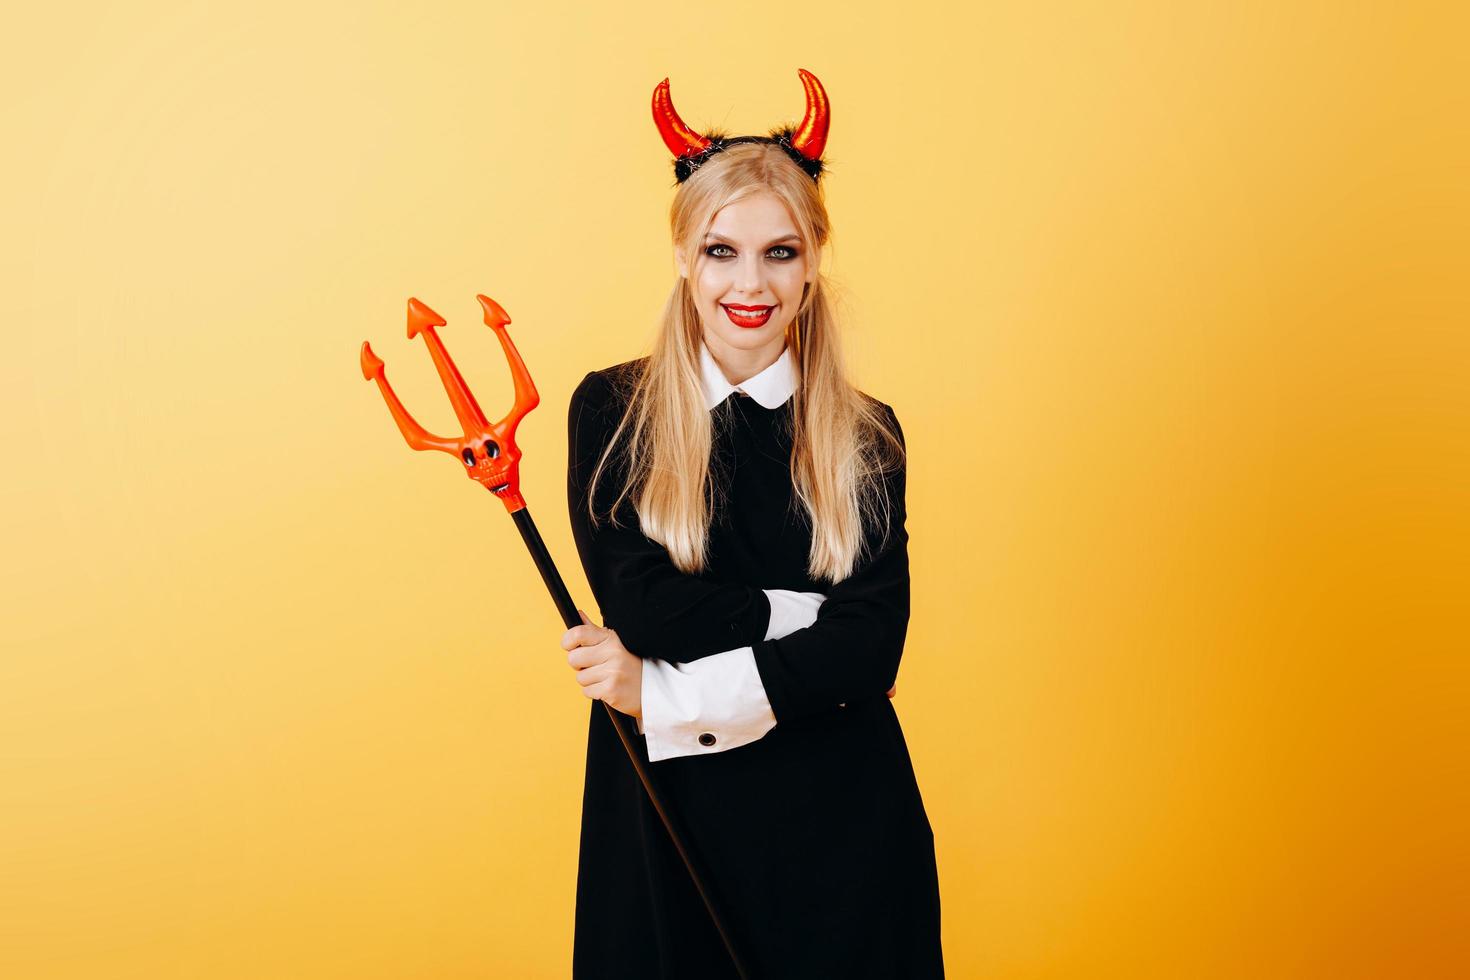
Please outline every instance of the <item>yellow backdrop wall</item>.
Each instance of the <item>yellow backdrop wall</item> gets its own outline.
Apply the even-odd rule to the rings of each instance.
[[[449,317],[442,334],[489,411],[510,405],[509,376],[473,295],[498,299],[544,399],[520,429],[529,506],[580,603],[592,607],[565,521],[565,408],[584,372],[643,354],[674,274],[666,227],[673,175],[647,106],[665,75],[690,124],[754,133],[801,115],[800,66],[820,75],[834,104],[827,187],[837,238],[826,268],[844,298],[858,383],[895,406],[909,437],[914,613],[896,700],[937,837],[950,974],[986,978],[1464,976],[1464,709],[1447,703],[1464,671],[1470,460],[1466,20],[1458,5],[994,3],[492,4],[46,4],[7,15],[0,422],[4,426],[0,678],[0,975],[19,978],[560,977],[568,975],[587,712],[558,644],[562,628],[504,509],[439,455],[409,453],[356,360],[370,338],[404,400],[431,429],[453,421],[426,354],[402,334],[410,294]]]

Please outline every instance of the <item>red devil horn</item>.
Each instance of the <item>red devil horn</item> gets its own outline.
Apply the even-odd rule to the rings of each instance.
[[[805,90],[806,104],[805,114],[792,139],[792,145],[808,159],[814,160],[820,158],[824,150],[828,135],[830,112],[827,96],[821,83],[813,74],[803,69],[797,69]]]
[[[652,100],[652,109],[654,120],[666,145],[676,159],[686,155],[704,151],[711,142],[687,126],[674,109],[669,92],[669,80],[666,78],[655,87]]]

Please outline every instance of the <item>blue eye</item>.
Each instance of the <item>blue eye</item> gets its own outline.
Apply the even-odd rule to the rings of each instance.
[[[772,247],[771,252],[781,251],[788,254],[776,257],[778,261],[784,262],[790,261],[800,255],[797,250],[789,246],[778,245]],[[717,243],[706,248],[705,253],[714,258],[731,258],[731,255],[716,254],[716,249],[725,249],[733,252],[730,246],[722,243]]]

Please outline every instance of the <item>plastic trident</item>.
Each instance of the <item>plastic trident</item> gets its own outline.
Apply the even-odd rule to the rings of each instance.
[[[500,497],[511,514],[527,506],[519,491],[519,467],[521,453],[514,440],[518,423],[540,403],[536,388],[506,328],[511,319],[494,300],[478,294],[485,322],[494,330],[508,359],[514,383],[515,401],[510,413],[497,423],[490,424],[435,331],[447,321],[417,299],[408,300],[408,339],[422,334],[464,433],[459,439],[433,435],[412,418],[385,378],[384,362],[374,354],[368,342],[363,342],[360,359],[364,378],[376,381],[393,417],[409,446],[416,450],[438,449],[463,460],[468,476]]]
[[[462,428],[462,436],[454,438],[433,435],[414,420],[386,380],[383,361],[374,354],[368,342],[363,342],[359,356],[363,378],[376,382],[399,429],[410,447],[416,450],[436,449],[459,457],[471,479],[481,484],[502,500],[517,526],[567,628],[585,623],[536,528],[519,488],[519,466],[522,454],[514,439],[519,422],[539,404],[539,396],[529,373],[507,331],[510,318],[494,300],[478,294],[486,324],[494,330],[508,359],[516,395],[511,412],[497,423],[489,423],[435,330],[447,321],[414,297],[408,300],[408,339],[422,335]],[[687,847],[674,815],[657,791],[641,743],[632,732],[629,718],[603,702],[605,709],[655,809],[664,824],[710,914],[741,978],[751,976],[737,953],[693,852]]]

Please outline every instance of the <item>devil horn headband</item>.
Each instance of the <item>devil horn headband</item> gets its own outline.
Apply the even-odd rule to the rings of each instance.
[[[700,134],[686,125],[673,107],[667,77],[655,87],[652,102],[653,117],[665,144],[673,155],[677,183],[682,183],[715,153],[741,142],[765,142],[779,144],[803,170],[816,181],[825,169],[821,157],[826,145],[830,120],[830,110],[825,90],[816,76],[804,69],[797,69],[805,90],[806,110],[801,123],[794,128],[787,126],[772,130],[769,136],[730,136],[716,131]]]

